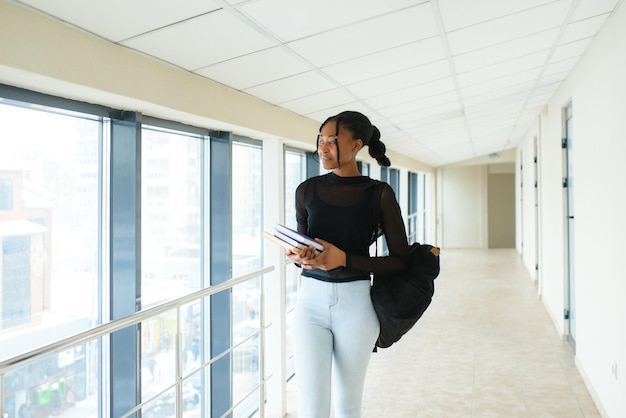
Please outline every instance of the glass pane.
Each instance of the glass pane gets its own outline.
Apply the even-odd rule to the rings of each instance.
[[[144,127],[142,131],[142,263],[142,309],[185,295],[200,289],[202,277],[201,256],[201,192],[202,178],[201,137],[183,133]],[[155,341],[157,348],[163,342]]]
[[[7,373],[5,378],[6,396],[3,400],[4,404],[6,417],[46,417],[50,416],[61,417],[97,417],[99,409],[97,394],[98,388],[97,379],[98,373],[99,341],[94,341],[64,351]]]
[[[262,253],[263,198],[262,179],[262,150],[259,145],[241,142],[233,142],[232,182],[233,245],[233,277],[238,277],[263,268]],[[256,278],[235,286],[232,291],[232,342],[235,347],[232,353],[233,393],[233,403],[236,404],[247,396],[260,381],[259,371],[260,351],[260,313],[261,279]],[[240,405],[239,411],[250,416],[258,407],[258,396],[253,402]]]
[[[232,178],[232,195],[233,271],[232,276],[237,277],[262,268],[262,243],[263,206],[262,169],[262,147],[246,143],[236,142],[233,145]]]
[[[295,229],[297,228],[295,210],[295,192],[298,185],[307,178],[306,162],[307,158],[303,151],[285,150],[285,224]],[[300,269],[291,264],[287,264],[285,268],[286,314],[286,336],[287,340],[286,349],[286,358],[287,376],[290,377],[294,374],[292,339],[291,323],[299,286]]]
[[[176,321],[176,310],[171,310],[160,315],[149,319],[141,323],[142,359],[141,377],[142,385],[142,399],[148,398],[174,384],[176,380],[175,368],[176,362],[175,351]]]
[[[142,418],[167,418],[176,416],[176,392],[174,387],[149,402],[142,407],[141,414]]]
[[[99,119],[81,114],[0,99],[0,238],[0,359],[6,359],[87,329],[100,323],[100,246],[101,138],[107,125]],[[7,374],[3,402],[7,416],[16,417],[29,411],[38,416],[69,416],[80,408],[87,416],[97,412],[98,360],[99,350],[96,344],[86,344],[49,357],[35,364],[28,365]]]

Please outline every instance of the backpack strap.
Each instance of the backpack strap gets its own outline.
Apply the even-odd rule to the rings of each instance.
[[[380,224],[380,203],[382,195],[382,192],[384,185],[383,181],[379,181],[374,185],[373,198],[373,231],[372,236],[370,244],[375,243],[375,255],[378,256],[378,238],[384,234],[384,230],[382,228]]]

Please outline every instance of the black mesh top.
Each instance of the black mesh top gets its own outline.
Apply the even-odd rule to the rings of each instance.
[[[303,270],[302,275],[328,281],[349,281],[369,278],[370,273],[382,274],[405,271],[408,267],[408,246],[404,224],[394,191],[387,183],[383,183],[379,209],[381,226],[385,234],[389,251],[389,256],[370,257],[369,249],[376,227],[375,200],[377,185],[381,183],[366,176],[348,177],[341,177],[331,173],[311,178],[300,184],[296,191],[296,217],[298,231],[314,238],[318,238],[328,241],[346,252],[346,266],[327,271],[319,269]]]

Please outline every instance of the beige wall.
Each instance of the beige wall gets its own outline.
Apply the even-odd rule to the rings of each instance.
[[[488,177],[488,248],[515,248],[515,173],[490,173]]]

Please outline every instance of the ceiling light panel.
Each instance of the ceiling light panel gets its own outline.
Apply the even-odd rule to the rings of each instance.
[[[258,32],[230,14],[223,11],[218,11],[210,14],[201,16],[122,42],[122,44],[192,71],[219,62],[274,46],[276,45],[266,37],[260,36]]]
[[[455,31],[447,33],[447,38],[453,55],[459,54],[517,39],[533,34],[556,28],[560,28],[564,23],[570,5],[570,1],[557,1],[538,7]]]
[[[293,100],[324,91],[333,89],[336,87],[325,78],[313,71],[296,75],[257,86],[244,90],[245,92],[263,99],[273,104],[278,104]]]
[[[209,66],[196,71],[198,74],[214,80],[239,90],[244,89],[293,75],[309,71],[311,69],[304,62],[282,47],[274,47],[249,54]]]
[[[457,72],[461,73],[473,70],[478,68],[503,62],[508,60],[515,59],[542,51],[549,51],[553,46],[559,33],[559,29],[555,29],[531,35],[526,37],[506,42],[459,55],[453,57]]]
[[[432,13],[429,4],[424,4],[362,22],[344,26],[286,44],[293,50],[315,66],[323,67],[347,60],[367,55],[404,44],[428,38],[437,35],[437,29],[432,17]]]
[[[435,37],[424,40],[402,45],[389,49],[322,68],[324,72],[342,84],[351,84],[417,66],[423,65],[431,62],[446,59],[446,54],[439,38]]]
[[[188,0],[176,4],[176,7],[171,7],[171,0],[135,0],[131,1],[123,0],[91,1],[61,0],[21,0],[20,2],[34,7],[51,15],[111,41],[116,42],[156,29],[222,8],[218,2],[210,0]]]

